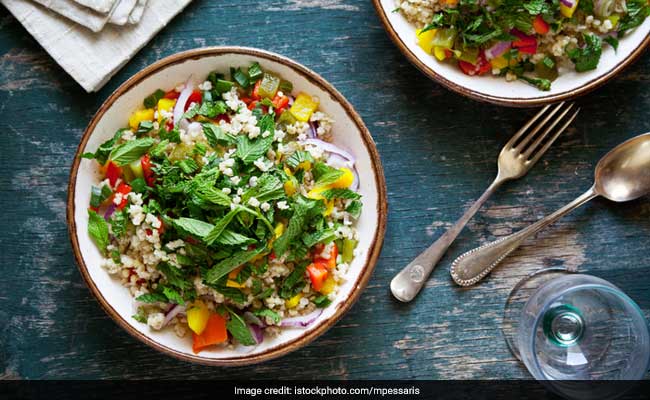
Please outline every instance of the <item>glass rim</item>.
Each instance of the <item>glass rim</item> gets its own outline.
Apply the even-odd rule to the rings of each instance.
[[[570,288],[557,295],[550,298],[543,303],[542,310],[546,310],[552,303],[562,296],[579,290],[590,289],[603,289],[619,297],[632,307],[644,322],[646,336],[650,341],[650,332],[649,323],[638,304],[624,292],[614,285],[610,283],[611,286],[605,285],[601,283],[585,283]],[[533,325],[531,346],[534,351],[535,348],[536,338],[535,334],[543,317],[543,313],[539,313],[536,317]],[[639,375],[632,378],[626,378],[633,380],[639,380],[644,376],[650,367],[650,354],[646,360],[644,369],[640,369]],[[537,357],[532,357],[533,362],[536,369],[541,372],[545,380],[546,378],[540,365]],[[580,275],[600,279],[609,283],[601,278],[586,274],[573,274],[570,276],[576,276]]]

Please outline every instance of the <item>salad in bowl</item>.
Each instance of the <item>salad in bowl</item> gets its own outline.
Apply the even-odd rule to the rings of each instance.
[[[361,183],[354,152],[332,143],[334,119],[320,109],[320,98],[304,91],[295,91],[292,82],[256,62],[211,72],[205,76],[190,75],[185,82],[172,82],[146,95],[138,108],[123,116],[124,126],[101,144],[80,156],[97,164],[98,178],[84,189],[88,192],[87,232],[101,254],[101,268],[129,291],[133,306],[132,319],[152,331],[172,331],[177,338],[191,342],[192,352],[257,346],[289,329],[308,329],[332,303],[348,277],[348,268],[360,254],[357,220],[363,211],[363,199],[359,189]]]

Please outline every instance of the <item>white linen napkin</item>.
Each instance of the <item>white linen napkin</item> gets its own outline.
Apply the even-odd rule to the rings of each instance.
[[[21,22],[30,33],[56,61],[69,74],[88,92],[97,91],[142,47],[176,15],[189,4],[192,0],[158,0],[145,9],[140,22],[136,25],[113,26],[109,24],[99,33],[94,33],[55,13],[27,0],[0,0],[3,5]]]
[[[136,5],[137,0],[119,0],[118,4],[115,8],[109,19],[109,23],[117,25],[123,25],[127,23],[129,16]]]
[[[99,13],[79,4],[72,0],[32,0],[35,2],[70,19],[71,20],[92,30],[93,32],[97,32],[101,31],[109,20],[111,13],[105,14]]]
[[[129,24],[135,24],[139,23],[139,22],[142,17],[145,7],[147,3],[147,0],[137,0],[137,3],[135,7],[129,16],[128,21]]]
[[[92,9],[100,13],[108,14],[117,0],[73,0],[81,5]]]

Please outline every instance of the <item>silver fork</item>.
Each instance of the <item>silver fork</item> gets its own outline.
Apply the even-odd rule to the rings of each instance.
[[[463,216],[434,243],[397,274],[391,282],[390,287],[393,294],[399,301],[410,302],[419,292],[436,265],[467,223],[484,203],[504,182],[524,176],[549,148],[552,144],[577,116],[579,108],[569,115],[575,104],[567,104],[563,102],[555,106],[546,106],[518,131],[502,149],[498,159],[498,172],[496,178],[479,199],[465,212]]]

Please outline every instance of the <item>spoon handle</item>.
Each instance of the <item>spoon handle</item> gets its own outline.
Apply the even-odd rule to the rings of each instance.
[[[522,230],[510,235],[479,247],[465,253],[458,257],[452,264],[451,271],[451,275],[453,279],[458,285],[465,286],[469,286],[477,283],[484,277],[523,242],[527,238],[535,234],[547,226],[553,223],[571,211],[598,196],[594,187],[593,187],[570,203],[553,213]]]
[[[456,238],[468,222],[475,214],[485,202],[505,180],[498,176],[486,190],[480,198],[464,213],[462,217],[437,240],[397,274],[395,276],[391,282],[390,287],[394,297],[403,302],[409,302],[417,295],[424,285],[428,277],[451,244]]]

